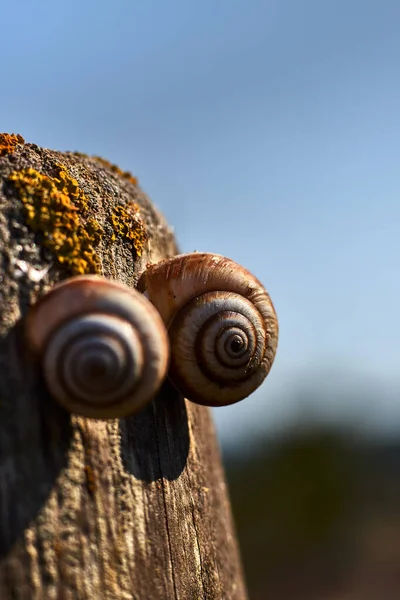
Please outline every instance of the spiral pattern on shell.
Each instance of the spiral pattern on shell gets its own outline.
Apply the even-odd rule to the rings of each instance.
[[[41,360],[45,381],[52,396],[70,412],[93,418],[119,418],[136,412],[154,397],[166,375],[169,357],[169,345],[165,325],[153,305],[141,294],[121,284],[93,276],[77,276],[56,286],[32,307],[26,318],[25,329],[27,341],[32,352]]]
[[[149,298],[160,313],[168,329],[171,349],[169,376],[174,385],[189,399],[198,403],[213,406],[232,404],[250,395],[263,381],[269,372],[275,356],[278,339],[278,324],[275,310],[267,292],[259,281],[248,271],[233,261],[222,256],[206,253],[195,253],[178,256],[161,262],[148,268],[141,278],[138,286]]]

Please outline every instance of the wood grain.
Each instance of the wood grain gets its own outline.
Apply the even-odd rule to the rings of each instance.
[[[0,156],[0,555],[0,596],[2,600],[48,599],[201,600],[246,600],[246,595],[219,450],[209,410],[184,400],[167,381],[156,399],[138,415],[121,420],[99,421],[69,415],[49,396],[37,365],[30,360],[24,341],[23,320],[30,306],[58,281],[70,275],[26,224],[21,199],[9,179],[10,173],[30,167],[51,178],[56,164],[62,164],[79,185],[88,200],[90,211],[107,233],[97,249],[103,275],[134,287],[147,262],[175,255],[177,250],[173,234],[163,218],[134,181],[95,159],[71,153],[58,153],[30,144],[20,144],[10,153]],[[107,216],[111,207],[133,201],[137,203],[149,238],[139,258],[125,238],[110,244]],[[34,281],[21,266],[48,271],[40,281]]]

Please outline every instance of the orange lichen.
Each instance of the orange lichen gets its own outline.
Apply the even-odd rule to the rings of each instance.
[[[116,165],[115,165],[103,158],[98,156],[93,156],[93,158],[102,164],[110,169],[116,174],[126,179],[132,183],[132,184],[137,185],[139,180],[128,171],[124,171],[121,169]]]
[[[14,134],[0,133],[0,156],[12,153],[14,152],[18,144],[24,144],[25,142],[24,138],[19,134]]]
[[[60,164],[55,164],[56,174],[52,177],[44,175],[31,168],[26,168],[19,171],[15,171],[9,176],[9,180],[15,186],[24,205],[26,223],[33,231],[41,234],[43,238],[43,243],[54,255],[60,264],[64,265],[73,274],[98,273],[100,269],[99,262],[95,249],[102,237],[104,231],[94,218],[85,218],[88,208],[87,200],[77,181],[71,177],[64,166]]]
[[[96,489],[96,483],[94,473],[92,467],[89,465],[85,465],[86,483],[87,488],[90,494],[94,493]]]
[[[57,557],[60,558],[63,553],[64,548],[63,547],[63,542],[60,540],[56,539],[55,541],[54,539],[53,545],[54,551]]]
[[[146,230],[143,223],[139,217],[139,206],[133,202],[129,202],[123,205],[119,205],[115,206],[111,214],[110,219],[115,233],[113,234],[112,241],[116,240],[117,236],[132,242],[138,256],[141,256],[143,247],[148,238]]]

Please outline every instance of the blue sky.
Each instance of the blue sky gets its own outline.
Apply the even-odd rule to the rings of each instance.
[[[322,392],[317,407],[329,418],[361,419],[366,427],[390,430],[400,424],[399,338],[400,334],[399,232],[400,228],[399,176],[400,138],[400,4],[396,0],[366,1],[276,0],[134,1],[70,0],[66,3],[15,1],[2,6],[2,91],[0,95],[0,131],[19,132],[29,141],[59,150],[75,150],[103,156],[132,171],[175,228],[182,251],[202,250],[225,254],[252,270],[269,290],[280,318],[280,343],[276,362],[266,383],[252,397],[235,406],[213,411],[224,443],[261,430],[272,431],[302,409],[301,391],[314,378]],[[371,400],[347,399],[347,390],[357,386],[377,392]],[[323,391],[338,388],[338,399],[330,401]]]

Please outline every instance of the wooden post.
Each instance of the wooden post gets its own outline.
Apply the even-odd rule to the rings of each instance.
[[[22,137],[2,134],[0,138],[0,555],[0,599],[59,599],[212,600],[244,600],[246,596],[219,451],[209,409],[187,402],[167,382],[156,399],[138,415],[119,420],[99,421],[69,415],[50,396],[35,365],[28,359],[22,323],[29,307],[58,281],[80,272],[96,272],[134,287],[147,262],[177,254],[173,232],[139,187],[134,177],[101,159],[70,153],[59,153],[24,143]]]

